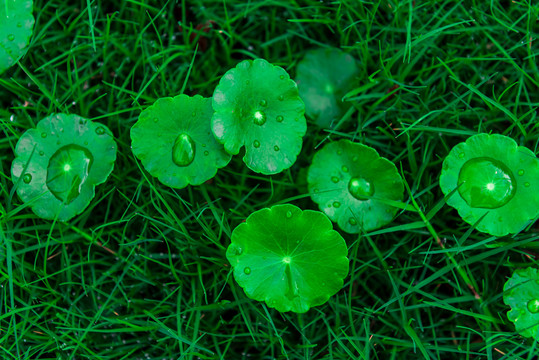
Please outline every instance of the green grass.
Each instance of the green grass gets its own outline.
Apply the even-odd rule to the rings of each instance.
[[[437,183],[443,159],[453,146],[479,131],[505,134],[537,153],[539,144],[539,72],[537,68],[539,3],[532,1],[356,1],[239,1],[85,1],[35,0],[36,25],[28,54],[0,78],[0,357],[4,359],[476,359],[537,359],[537,344],[518,335],[504,313],[509,309],[502,303],[503,284],[515,268],[537,266],[539,231],[536,225],[515,236],[499,239],[474,231],[445,203]],[[142,110],[161,97],[181,94],[210,96],[223,73],[241,60],[262,57],[294,74],[305,51],[322,46],[340,47],[362,61],[361,80],[347,99],[354,105],[349,120],[333,131],[309,126],[298,162],[289,170],[271,177],[249,172],[238,155],[207,184],[180,190],[168,188],[146,173],[130,150],[129,130]],[[351,261],[344,288],[324,305],[303,314],[279,313],[247,297],[233,279],[225,254],[232,230],[252,212],[277,203],[292,203],[304,209],[317,209],[306,190],[306,170],[316,149],[328,141],[344,138],[365,143],[396,163],[408,185],[407,207],[390,226],[358,237],[345,234]],[[115,133],[119,155],[109,182],[96,188],[96,197],[83,213],[66,224],[39,219],[16,197],[9,173],[17,138],[44,117],[55,112],[73,113],[104,123]],[[208,32],[196,26],[214,20]]]

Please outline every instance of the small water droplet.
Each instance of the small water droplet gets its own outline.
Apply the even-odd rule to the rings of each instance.
[[[24,25],[20,22],[18,22],[17,25],[18,28],[20,28]]]
[[[533,299],[529,301],[528,300],[527,306],[528,310],[532,313],[534,313],[534,314],[539,312],[539,299]]]
[[[276,117],[276,121],[279,122],[283,122],[284,118],[284,117],[280,115]]]
[[[235,251],[236,255],[241,255],[243,253],[243,249],[241,247],[237,247]]]
[[[458,178],[458,191],[460,195],[470,207],[475,208],[495,209],[504,205],[512,199],[516,191],[515,186],[516,182],[510,169],[501,162],[492,158],[484,157],[479,157],[467,161],[461,168]]]
[[[353,163],[354,162],[358,161],[358,156],[354,156],[352,159]]]
[[[463,158],[465,157],[465,153],[459,153],[458,157],[462,159]]]
[[[321,285],[324,286],[327,284],[324,282],[322,282]]]
[[[279,77],[282,81],[283,79],[284,81],[285,77],[284,75],[280,75]]]
[[[32,175],[28,173],[23,176],[23,182],[27,184],[31,182],[32,178]]]
[[[13,34],[9,34],[8,36],[8,40],[10,41],[14,41],[15,40],[15,36]]]
[[[274,147],[274,151],[279,151],[280,150],[279,146],[275,145]]]
[[[95,130],[96,134],[101,135],[103,135],[105,132],[104,128],[100,126],[101,127],[99,127]]]
[[[350,218],[349,220],[349,224],[353,226],[357,225],[357,220],[354,218]]]
[[[316,188],[314,189],[313,190],[314,193],[318,193],[319,191],[320,190]]]
[[[518,170],[518,175],[520,176],[524,175],[525,171],[523,169],[519,169],[521,170]]]
[[[331,176],[331,180],[333,183],[337,183],[339,182],[339,178],[335,176],[333,176],[332,178]]]
[[[244,269],[244,273],[247,275],[249,275],[251,273],[251,269],[249,267],[245,267]]]
[[[266,107],[267,105],[267,101],[265,99],[261,99],[263,100],[260,100],[259,105],[263,107]]]
[[[350,170],[348,168],[347,166],[342,166],[342,171],[346,173]]]
[[[283,101],[284,100],[284,96],[283,95],[279,95],[278,98],[279,101]]]
[[[259,148],[260,146],[260,142],[257,140],[256,139],[253,143],[253,145],[255,148]]]
[[[194,140],[187,134],[183,133],[179,134],[175,140],[172,150],[172,159],[175,164],[180,167],[184,167],[190,165],[193,161],[195,157],[196,151],[196,146]]]
[[[44,155],[44,151],[39,151],[39,155],[42,156]]]
[[[287,218],[291,218],[292,216],[292,212],[291,211],[287,211],[286,216]]]
[[[341,205],[341,203],[337,201],[336,200],[333,204],[333,205],[335,208],[339,208]]]
[[[524,185],[525,187],[529,187],[530,185],[530,183],[529,182],[525,182]]]
[[[342,155],[343,151],[340,149],[338,150],[337,151],[337,155]]]
[[[156,123],[160,120],[158,118],[154,118],[153,121],[155,123]]]
[[[207,156],[209,155],[209,151],[204,151],[204,155]]]
[[[196,117],[197,115],[197,114],[194,110],[192,113],[192,117]]]
[[[42,138],[46,138],[47,137],[47,133],[43,132],[42,131],[41,136]]]
[[[205,147],[206,147],[206,144],[203,144],[200,146]]]

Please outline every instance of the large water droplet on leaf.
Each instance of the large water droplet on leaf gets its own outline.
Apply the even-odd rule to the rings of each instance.
[[[374,194],[374,185],[363,178],[358,177],[350,178],[348,189],[351,195],[355,198],[359,200],[366,200]]]
[[[196,149],[196,145],[192,138],[187,134],[183,133],[178,135],[174,143],[172,151],[172,159],[175,164],[180,167],[184,167],[190,165],[193,161],[195,157]]]
[[[51,193],[59,200],[66,204],[72,203],[80,193],[83,185],[87,178],[93,162],[93,157],[87,149],[77,145],[73,144],[62,147],[57,150],[50,159],[48,163],[46,184]]]
[[[539,299],[533,299],[529,301],[528,300],[527,306],[528,310],[532,313],[534,313],[534,314],[539,312]]]
[[[516,182],[511,170],[502,163],[494,159],[486,157],[482,157],[468,160],[462,167],[459,174],[458,181],[459,186],[458,191],[461,196],[470,207],[477,208],[494,209],[503,206],[511,200],[516,191]]]

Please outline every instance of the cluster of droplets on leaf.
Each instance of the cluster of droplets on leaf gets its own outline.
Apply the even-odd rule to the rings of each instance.
[[[505,205],[512,199],[516,192],[516,181],[513,174],[509,168],[499,161],[488,157],[479,157],[467,161],[462,167],[458,177],[459,193],[469,206],[474,208],[495,209]],[[524,175],[523,169],[519,173],[519,175]],[[465,157],[462,152],[459,157]]]

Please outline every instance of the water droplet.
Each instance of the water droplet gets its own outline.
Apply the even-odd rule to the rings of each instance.
[[[42,156],[44,155],[44,151],[39,151],[39,155]]]
[[[274,151],[279,151],[280,150],[279,146],[275,145],[274,147]]]
[[[68,204],[75,200],[81,192],[84,184],[87,178],[93,163],[93,156],[87,149],[79,145],[71,144],[60,148],[53,154],[49,160],[47,171],[46,185],[52,194],[59,200],[66,204]]]
[[[260,142],[257,140],[256,139],[253,143],[253,145],[255,148],[259,148],[260,146]]]
[[[350,170],[348,168],[347,166],[342,166],[342,171],[346,173]]]
[[[459,186],[458,191],[467,204],[473,208],[478,208],[493,209],[501,207],[511,200],[516,191],[516,182],[512,173],[502,162],[488,157],[481,157],[467,161],[461,168],[458,178],[458,182]]]
[[[530,183],[529,182],[525,182],[524,185],[525,187],[529,187],[530,185]]]
[[[279,95],[278,98],[279,101],[283,101],[284,100],[284,96],[283,95]]]
[[[337,155],[342,155],[343,152],[342,149],[338,149],[340,150],[337,150]]]
[[[20,28],[24,25],[20,22],[18,22],[17,25],[18,28]]]
[[[209,155],[209,151],[204,151],[204,155],[207,156]]]
[[[206,144],[201,144],[202,147],[206,147]]]
[[[266,116],[264,112],[260,111],[256,111],[253,116],[254,119],[253,120],[254,124],[261,126],[266,123]]]
[[[350,180],[348,186],[348,190],[353,197],[359,200],[368,200],[368,198],[374,194],[374,185],[365,179],[363,178],[355,177]]]
[[[196,117],[197,115],[197,114],[194,110],[192,113],[192,117]]]
[[[267,101],[263,99],[261,101],[260,99],[259,105],[263,107],[266,107],[267,105]]]
[[[15,40],[15,36],[13,34],[9,34],[8,36],[8,40],[10,41],[14,41]]]
[[[341,205],[341,203],[337,201],[336,200],[333,204],[333,205],[335,208],[339,208]]]
[[[357,220],[354,218],[350,218],[349,220],[349,224],[353,226],[357,225]]]
[[[280,115],[276,117],[276,121],[279,122],[283,122],[284,118],[284,117]]]
[[[521,169],[519,170],[518,171],[518,175],[520,176],[524,175],[525,171]]]
[[[24,183],[28,184],[30,183],[32,179],[32,175],[28,173],[23,176],[23,181]]]
[[[95,131],[97,135],[103,135],[105,132],[104,128],[100,126],[101,127],[97,127],[97,129]]]
[[[195,157],[196,151],[196,146],[194,140],[187,134],[183,133],[179,134],[175,140],[172,150],[172,159],[175,164],[180,167],[184,167],[190,165],[193,161]]]
[[[237,247],[235,251],[236,255],[241,255],[243,253],[243,249],[241,247]]]
[[[316,188],[314,189],[313,190],[314,193],[318,193],[319,191],[320,190]]]
[[[283,79],[284,81],[285,77],[284,75],[280,75],[279,77],[282,81]]]
[[[332,178],[331,176],[331,180],[333,183],[337,183],[339,182],[339,178],[335,176],[333,176]]]
[[[321,285],[324,286],[327,284],[324,282],[322,282]]]
[[[529,301],[528,300],[527,306],[528,310],[532,313],[534,313],[534,314],[539,312],[539,299],[533,299]]]
[[[42,138],[46,138],[47,137],[47,133],[43,132],[42,131],[41,136]]]
[[[352,159],[353,163],[354,162],[358,161],[358,156],[354,156]]]
[[[465,157],[465,153],[459,153],[458,157],[462,159],[463,158]]]
[[[287,218],[291,218],[292,216],[292,212],[291,211],[287,211],[286,216]]]
[[[158,118],[154,118],[153,121],[155,123],[156,123],[160,120]]]
[[[244,273],[247,275],[249,275],[251,273],[251,269],[249,267],[245,267],[244,269]]]

